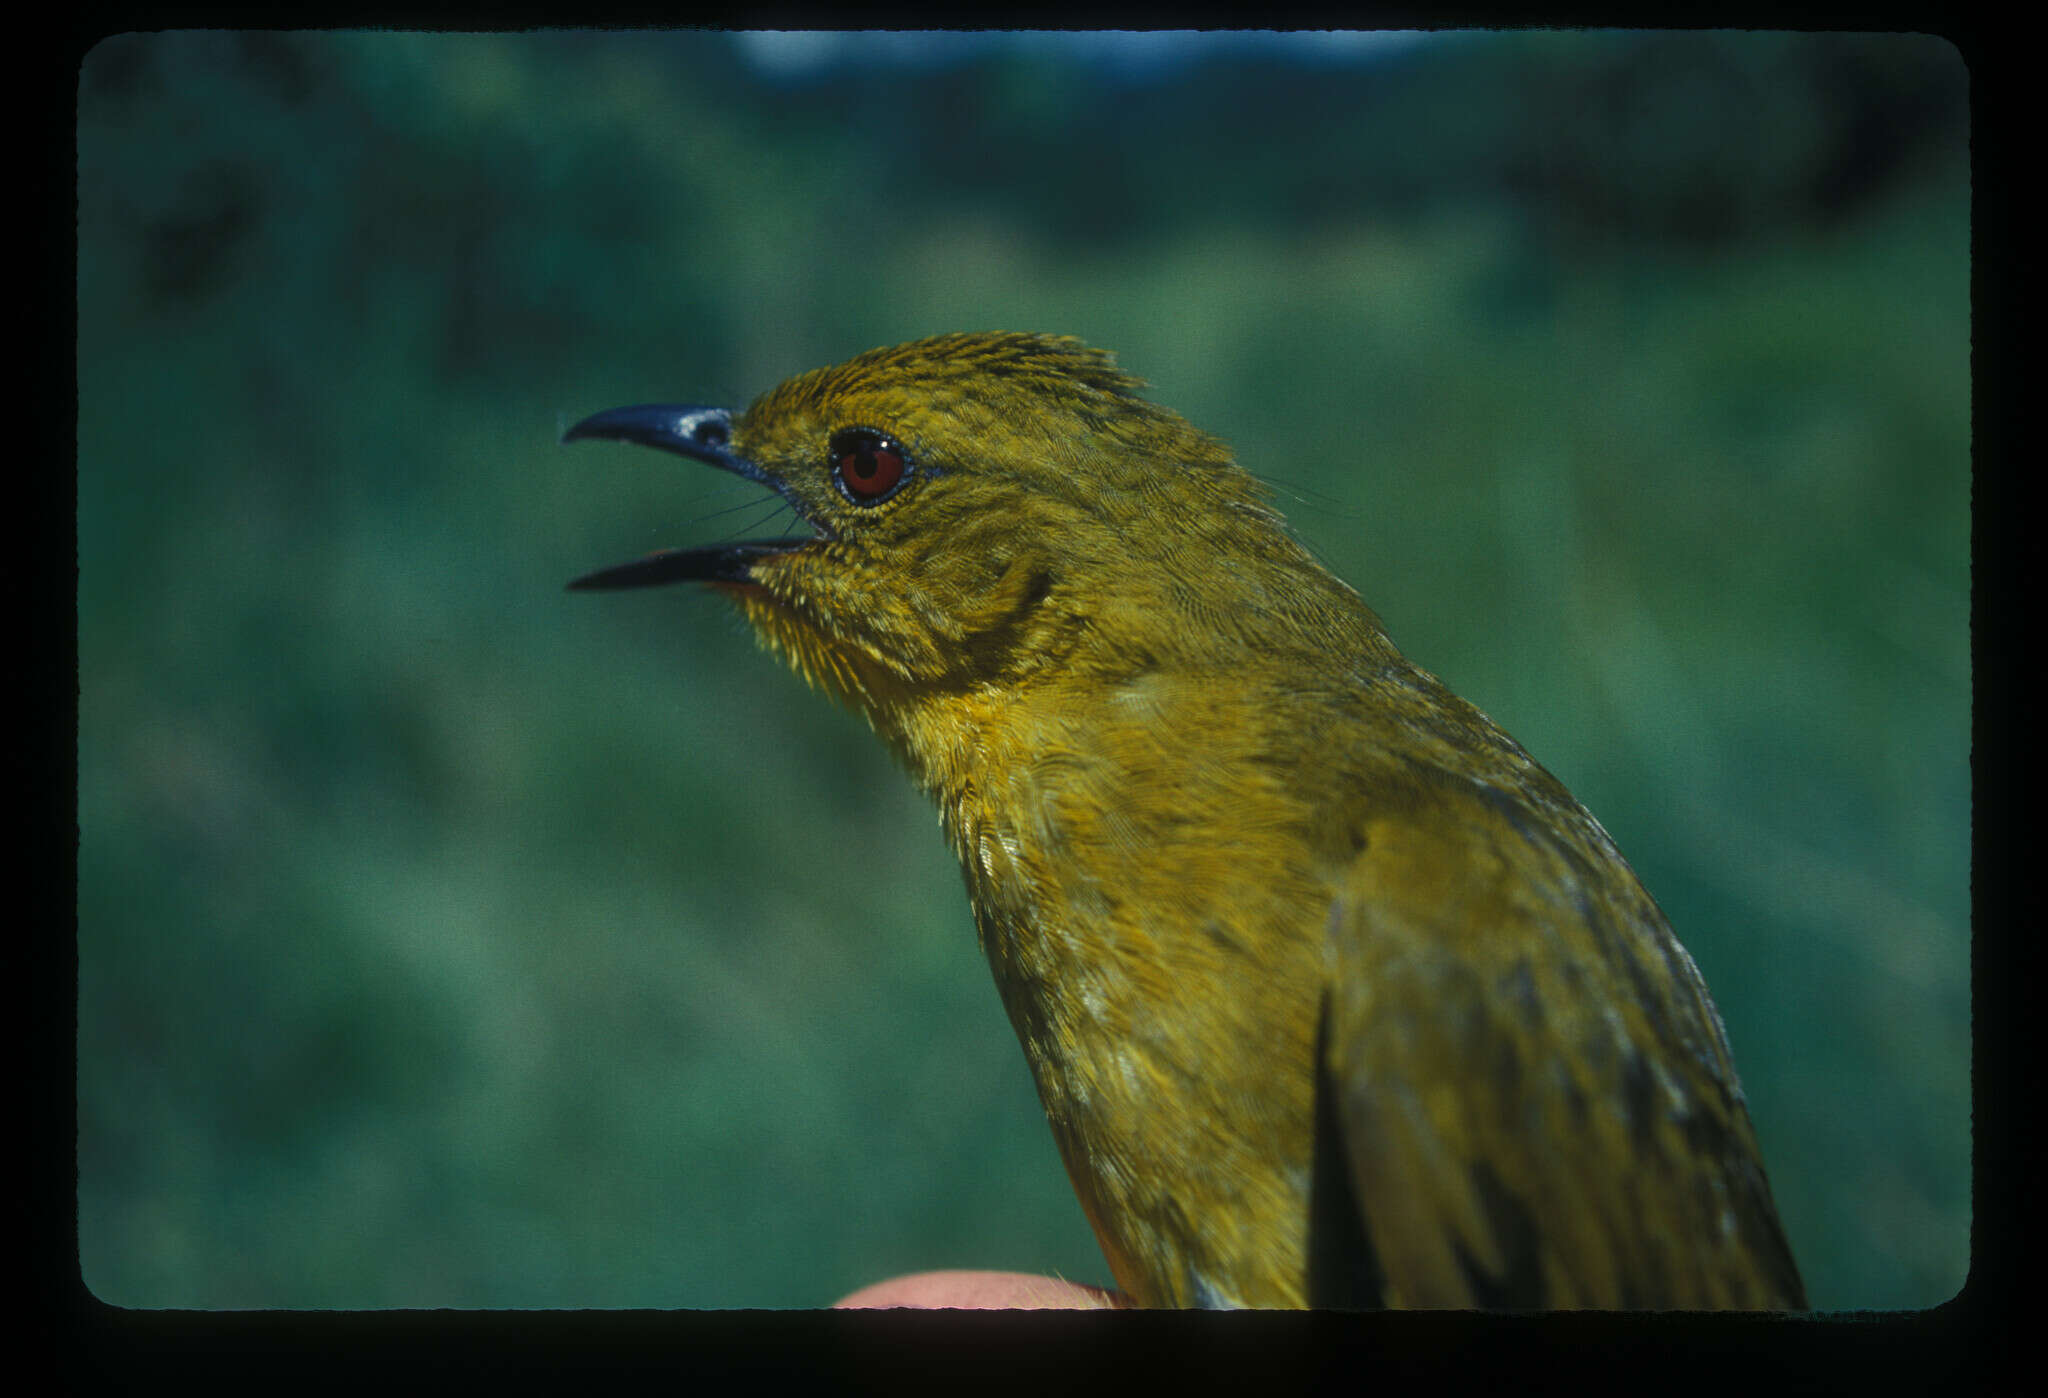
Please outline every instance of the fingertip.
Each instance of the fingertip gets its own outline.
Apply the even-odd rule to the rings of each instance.
[[[835,1303],[834,1309],[918,1308],[922,1309],[1112,1309],[1119,1305],[1115,1294],[1102,1288],[1081,1285],[1042,1275],[994,1271],[950,1270],[909,1274],[866,1286]]]

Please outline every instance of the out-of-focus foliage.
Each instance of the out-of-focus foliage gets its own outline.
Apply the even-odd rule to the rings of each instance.
[[[1103,345],[1272,483],[1299,532],[1380,611],[1403,646],[1519,737],[1604,819],[1699,959],[1725,1013],[1786,1223],[1821,1308],[1927,1306],[1954,1294],[1969,1262],[1967,74],[1946,44],[1913,36],[1469,34],[1387,41],[1227,36],[169,33],[111,38],[88,56],[79,86],[80,1250],[86,1279],[105,1300],[135,1306],[811,1305],[908,1268],[993,1265],[1104,1279],[975,946],[958,878],[929,813],[857,722],[804,691],[707,595],[566,596],[567,577],[640,551],[783,527],[747,484],[638,454],[552,445],[575,415],[629,400],[742,401],[784,376],[876,345],[957,328],[1060,330]]]

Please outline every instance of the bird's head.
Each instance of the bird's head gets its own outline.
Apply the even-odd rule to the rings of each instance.
[[[605,411],[576,424],[563,437],[629,440],[699,460],[767,485],[814,531],[813,535],[662,552],[576,580],[572,588],[618,588],[695,579],[733,594],[758,630],[815,682],[876,718],[916,694],[1025,681],[1053,666],[1143,664],[1244,640],[1336,583],[1308,559],[1223,444],[1137,394],[1142,382],[1118,370],[1110,355],[1065,337],[1012,333],[950,334],[871,352],[782,382],[737,414],[722,408],[656,404]]]

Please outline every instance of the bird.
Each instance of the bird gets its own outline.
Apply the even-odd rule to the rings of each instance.
[[[962,870],[979,939],[1068,1173],[1125,1305],[1168,1308],[1804,1310],[1805,1290],[1775,1206],[1722,1022],[1694,961],[1601,824],[1509,735],[1397,649],[1377,614],[1291,534],[1265,486],[1222,441],[1148,398],[1110,352],[1061,335],[975,331],[879,348],[781,382],[744,408],[646,403],[586,416],[562,437],[643,444],[741,476],[778,495],[807,534],[663,550],[574,580],[586,592],[695,581],[723,594],[809,684],[862,715],[936,809]]]

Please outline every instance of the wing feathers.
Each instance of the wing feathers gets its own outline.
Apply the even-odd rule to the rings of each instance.
[[[1626,866],[1602,847],[1569,847],[1555,819],[1506,818],[1499,793],[1461,802],[1454,793],[1367,825],[1329,924],[1332,978],[1320,1068],[1370,1254],[1377,1260],[1385,1304],[1422,1307],[1803,1308],[1804,1298],[1774,1211],[1717,1022],[1691,962]]]

